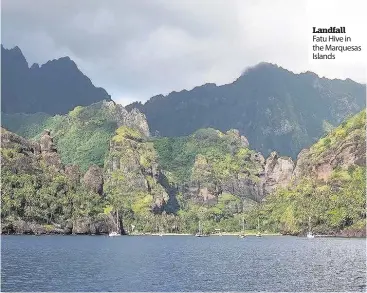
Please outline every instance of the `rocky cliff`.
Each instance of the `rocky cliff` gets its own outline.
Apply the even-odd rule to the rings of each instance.
[[[338,168],[345,170],[352,166],[366,166],[366,142],[365,119],[366,113],[365,110],[347,120],[329,134],[321,139],[315,144],[311,148],[302,150],[298,156],[296,166],[292,176],[297,179],[307,176],[311,176],[321,180],[327,181],[330,178],[332,171]]]
[[[174,138],[149,138],[145,118],[137,112],[127,112],[108,102],[101,105],[94,105],[87,110],[78,107],[62,119],[75,130],[76,126],[86,131],[90,125],[104,124],[92,113],[105,113],[107,121],[118,118],[121,124],[109,141],[103,168],[91,163],[84,171],[77,163],[65,165],[61,162],[58,150],[60,140],[54,140],[50,131],[46,129],[37,141],[30,141],[3,129],[1,134],[2,198],[2,225],[4,233],[53,233],[102,234],[116,229],[117,209],[122,231],[157,231],[161,229],[172,231],[194,231],[199,218],[211,225],[237,231],[239,213],[245,210],[248,224],[253,227],[257,225],[253,219],[262,218],[267,229],[292,234],[303,233],[307,227],[308,216],[312,215],[316,232],[352,235],[360,235],[365,217],[365,131],[365,110],[347,120],[308,149],[301,152],[296,162],[273,152],[265,159],[261,154],[251,149],[247,139],[236,130],[224,132],[213,129],[200,129],[190,136]],[[70,129],[59,128],[58,135],[65,135]],[[261,210],[251,208],[257,202],[263,202]],[[78,140],[73,136],[70,141]]]
[[[198,86],[192,89],[173,92],[165,96],[161,95],[153,97],[144,104],[138,103],[131,104],[126,108],[138,108],[146,115],[152,132],[164,136],[174,137],[189,135],[199,129],[210,127],[223,131],[234,128],[247,137],[252,148],[267,157],[274,150],[281,154],[295,158],[300,151],[316,142],[325,132],[328,126],[337,126],[350,115],[354,115],[363,109],[366,105],[365,100],[366,86],[355,82],[349,79],[342,80],[322,78],[311,72],[296,74],[276,65],[267,63],[261,63],[244,72],[239,78],[231,83],[218,86],[211,83]]]
[[[103,209],[98,210],[98,203],[101,199],[97,193],[102,194],[101,173],[97,167],[91,167],[81,180],[82,175],[78,166],[61,164],[61,160],[54,143],[53,138],[48,130],[44,131],[38,142],[32,142],[2,128],[1,129],[1,164],[2,174],[1,178],[2,228],[2,233],[31,234],[95,234],[108,233],[112,228],[113,222],[109,214],[103,214]],[[94,202],[93,209],[86,207]]]
[[[259,202],[276,187],[286,185],[290,180],[294,166],[291,158],[278,157],[274,152],[266,161],[262,155],[250,149],[247,137],[240,135],[239,130],[230,130],[225,133],[212,129],[200,129],[191,136],[172,139],[174,138],[155,139],[154,143],[158,153],[158,161],[173,184],[178,186],[179,191],[185,199],[190,199],[197,203],[214,204],[218,201],[218,196],[224,193],[231,194],[243,199],[251,199]]]
[[[365,187],[366,165],[366,111],[364,110],[356,115],[346,120],[340,125],[309,148],[301,151],[294,165],[290,159],[280,159],[274,152],[267,160],[266,171],[273,170],[266,177],[271,191],[259,213],[268,229],[273,225],[277,225],[279,230],[286,234],[303,235],[311,228],[314,234],[366,237],[366,191]]]
[[[156,213],[162,212],[169,199],[169,196],[164,187],[159,183],[160,179],[163,175],[158,165],[156,154],[152,142],[147,141],[142,129],[133,129],[126,126],[122,126],[116,130],[116,134],[110,142],[110,149],[105,164],[105,188],[114,204],[124,206],[119,199],[129,197],[125,204],[129,201],[131,206],[138,205],[139,200],[150,211]]]
[[[335,169],[342,169],[346,170],[351,167],[356,166],[366,167],[366,149],[365,116],[365,110],[345,121],[338,127],[322,138],[308,149],[303,149],[299,154],[295,162],[289,157],[280,157],[276,152],[272,152],[266,160],[264,167],[264,194],[270,194],[276,187],[285,187],[290,184],[295,184],[305,177],[308,177],[327,182]]]
[[[102,101],[85,107],[76,107],[66,115],[46,116],[40,113],[34,114],[7,114],[2,116],[2,126],[20,135],[30,139],[39,139],[44,129],[49,129],[53,134],[61,159],[64,164],[75,164],[79,166],[84,173],[90,166],[95,165],[103,167],[105,158],[108,152],[109,142],[118,127],[125,126],[139,130],[145,136],[149,136],[149,128],[144,114],[135,109],[128,111],[122,106],[111,101]]]

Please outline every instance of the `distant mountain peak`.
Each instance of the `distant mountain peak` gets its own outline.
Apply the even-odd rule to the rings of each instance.
[[[43,112],[49,114],[65,114],[77,106],[86,106],[105,99],[111,100],[109,95],[103,88],[95,87],[89,78],[80,71],[77,65],[71,58],[67,56],[51,60],[41,65],[34,63],[30,68],[21,50],[17,46],[11,49],[5,49],[2,44],[2,61],[1,65],[2,75],[2,111],[6,113],[30,113]]]
[[[190,90],[183,90],[179,92],[173,92],[165,96],[159,95],[153,97],[143,104],[135,104],[146,116],[152,133],[158,132],[163,136],[173,137],[187,135],[201,128],[214,128],[224,132],[232,128],[239,129],[241,135],[245,135],[256,150],[260,151],[266,155],[275,150],[283,155],[295,157],[300,150],[314,143],[316,139],[324,134],[324,120],[334,126],[338,124],[350,115],[356,113],[365,107],[365,85],[344,80],[334,80],[322,78],[311,72],[296,74],[273,63],[263,62],[254,66],[247,68],[239,78],[231,83],[218,86],[210,83],[195,87]]]

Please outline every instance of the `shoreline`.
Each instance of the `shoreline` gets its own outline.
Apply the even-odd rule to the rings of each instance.
[[[105,237],[109,237],[108,234],[75,234],[53,233],[33,234],[23,233],[1,233],[0,236],[60,236],[90,236]],[[132,236],[136,237],[139,236],[157,236],[161,237],[166,236],[191,236],[195,237],[195,234],[185,233],[134,233],[132,234],[126,234],[120,236]],[[315,235],[315,238],[334,238],[357,239],[366,239],[366,236],[356,236],[334,235]],[[308,239],[306,236],[294,235],[289,235],[277,233],[270,233],[266,234],[261,234],[262,237],[286,236],[302,238]],[[229,236],[233,236],[237,237],[241,235],[240,233],[233,233],[227,232],[229,233],[215,234],[209,234],[208,237],[215,236],[213,237]],[[248,237],[256,237],[256,233],[247,233],[249,234],[244,234],[245,238]]]

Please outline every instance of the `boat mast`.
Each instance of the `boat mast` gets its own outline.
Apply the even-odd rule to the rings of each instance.
[[[117,232],[120,233],[120,230],[119,223],[120,225],[119,221],[119,217],[118,210],[117,208],[116,215],[117,219],[116,220],[117,228]]]
[[[242,215],[242,231],[243,233],[245,229],[244,220],[244,200],[243,200]]]

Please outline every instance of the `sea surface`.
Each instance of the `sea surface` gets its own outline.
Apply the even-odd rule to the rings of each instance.
[[[233,236],[216,236],[199,238],[192,236],[127,236],[117,237],[95,236],[2,236],[1,237],[1,291],[153,291],[320,291],[366,291],[366,239],[320,238],[311,239],[286,236],[264,236],[260,238],[250,236],[243,239]]]

